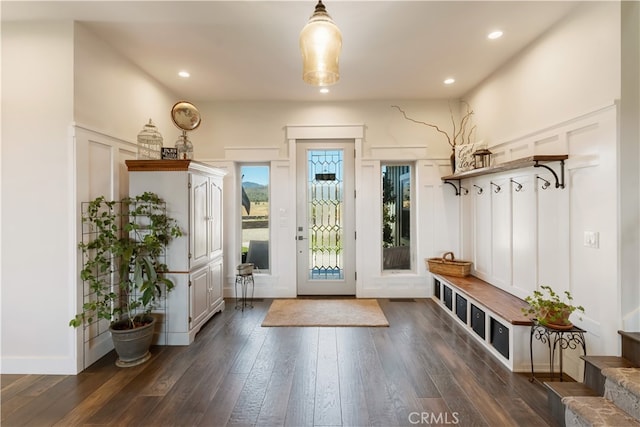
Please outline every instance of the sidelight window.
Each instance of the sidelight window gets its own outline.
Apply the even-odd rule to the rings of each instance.
[[[382,260],[383,270],[412,270],[411,246],[412,230],[412,168],[410,164],[384,164],[381,169],[382,183]]]
[[[270,170],[268,165],[241,165],[241,182],[242,242],[242,262],[253,263],[255,269],[259,272],[268,271],[270,267],[269,260],[270,213],[269,204],[269,184]]]

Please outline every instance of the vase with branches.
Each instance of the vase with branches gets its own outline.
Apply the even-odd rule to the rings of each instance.
[[[452,172],[455,172],[455,146],[470,143],[472,135],[476,128],[476,126],[471,124],[471,119],[474,113],[469,104],[465,100],[460,102],[464,106],[465,110],[460,118],[459,122],[457,122],[450,104],[449,107],[452,128],[450,133],[444,130],[438,125],[419,120],[409,117],[404,109],[397,105],[390,106],[400,111],[405,119],[412,122],[430,127],[434,129],[445,136],[452,150],[451,156]]]

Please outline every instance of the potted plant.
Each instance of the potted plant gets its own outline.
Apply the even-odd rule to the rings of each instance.
[[[541,285],[539,290],[535,290],[532,295],[526,297],[525,300],[530,306],[522,309],[523,314],[530,316],[539,323],[546,326],[557,329],[571,329],[573,326],[568,317],[575,311],[584,313],[584,307],[573,305],[573,298],[569,291],[564,291],[563,297],[552,289],[549,285]]]
[[[108,321],[114,345],[120,359],[115,363],[119,366],[135,366],[149,359],[149,350],[154,332],[155,318],[151,314],[163,292],[169,292],[175,284],[166,277],[167,267],[163,260],[166,247],[172,239],[183,235],[176,221],[167,215],[163,200],[153,193],[146,192],[134,197],[127,197],[119,201],[109,201],[101,196],[85,204],[82,215],[83,241],[78,245],[84,258],[80,276],[88,291],[82,310],[69,322],[70,326],[77,327],[102,320]]]

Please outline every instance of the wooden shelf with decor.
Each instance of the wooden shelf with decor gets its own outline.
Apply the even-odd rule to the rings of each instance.
[[[555,188],[564,188],[564,161],[568,159],[568,155],[534,155],[518,159],[491,166],[457,173],[441,177],[442,181],[451,185],[456,189],[456,195],[460,195],[460,180],[465,179],[517,169],[529,167],[541,167],[546,169],[552,173],[555,179]],[[560,162],[560,177],[553,169],[545,164],[552,162]],[[451,181],[457,181],[457,186]]]

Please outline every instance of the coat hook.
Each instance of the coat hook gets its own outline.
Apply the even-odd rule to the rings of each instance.
[[[493,182],[492,181],[489,183],[497,188],[493,191],[496,193],[499,193],[501,191],[501,187]]]
[[[473,186],[477,188],[477,194],[479,195],[483,193],[483,188],[475,184]]]
[[[467,188],[460,186],[460,190],[462,194],[462,191],[464,195],[466,195],[470,192],[469,191]]]
[[[550,186],[550,182],[543,178],[539,176],[537,176],[537,179],[543,180],[542,189],[545,190]]]
[[[518,182],[512,179],[510,179],[511,182],[516,184],[515,190],[516,192],[520,192],[522,190],[523,186]]]

